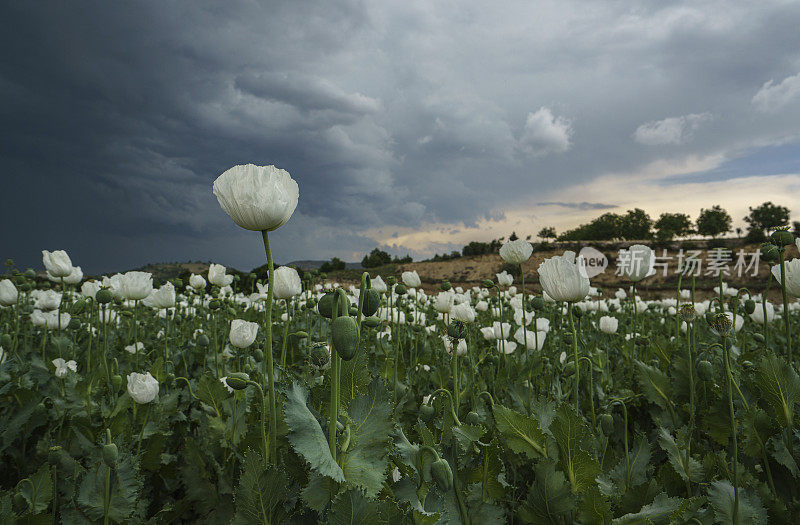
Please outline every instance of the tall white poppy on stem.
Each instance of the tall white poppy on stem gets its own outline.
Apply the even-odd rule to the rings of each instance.
[[[525,279],[525,274],[523,264],[531,257],[533,249],[532,245],[528,241],[521,239],[506,242],[500,249],[500,255],[507,263],[512,264],[519,265],[521,276],[522,298],[522,317],[524,325],[526,325],[526,302]],[[524,343],[527,348],[527,330],[524,335]]]
[[[575,369],[575,380],[574,399],[576,413],[579,413],[579,404],[578,393],[580,382],[580,368],[578,360],[577,333],[575,327],[572,310],[572,303],[583,300],[589,294],[590,283],[581,257],[576,260],[575,253],[567,250],[562,256],[555,256],[542,262],[539,267],[540,283],[545,293],[556,301],[567,302],[570,323],[573,334],[572,340]]]
[[[261,232],[267,258],[269,283],[265,313],[265,352],[264,374],[268,378],[270,411],[270,449],[267,461],[274,464],[277,460],[277,420],[276,401],[273,372],[272,331],[272,306],[275,280],[273,260],[267,233],[275,230],[287,222],[297,207],[299,195],[299,186],[287,171],[271,166],[258,166],[249,164],[235,166],[221,174],[213,183],[213,192],[223,210],[241,227],[248,230]]]

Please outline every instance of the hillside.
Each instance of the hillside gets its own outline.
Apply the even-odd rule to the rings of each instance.
[[[416,262],[369,269],[370,275],[380,275],[384,278],[389,275],[399,276],[404,271],[418,271],[426,291],[436,291],[441,280],[449,280],[453,286],[469,287],[479,285],[482,280],[488,278],[496,280],[495,275],[505,269],[514,274],[516,268],[509,267],[497,253],[477,256],[467,256],[445,261]],[[639,288],[644,295],[672,295],[678,284],[677,266],[682,251],[684,257],[691,253],[701,260],[700,274],[696,278],[696,290],[709,291],[718,284],[718,278],[708,272],[709,253],[713,250],[706,241],[686,241],[653,248],[658,256],[667,254],[667,276],[663,275],[663,268],[657,268],[658,273],[641,282]],[[610,260],[606,271],[590,279],[593,286],[610,291],[630,285],[615,274],[618,250],[637,242],[594,242],[588,243],[560,242],[550,244],[546,247],[538,245],[532,256],[524,265],[527,289],[539,291],[537,269],[544,259],[561,254],[568,248],[578,253],[583,246],[596,248]],[[716,244],[724,244],[724,248],[731,251],[732,258],[727,267],[730,274],[722,278],[735,288],[747,287],[755,293],[761,292],[768,278],[768,265],[759,260],[757,275],[752,275],[752,269],[739,277],[736,266],[738,253],[743,250],[746,263],[750,263],[752,255],[758,252],[759,244],[746,244],[736,239],[729,239]],[[329,273],[329,279],[347,283],[355,283],[361,275],[360,270]],[[798,256],[796,247],[789,247],[786,255],[790,259]],[[690,285],[691,278],[685,276],[681,285],[685,288]],[[515,273],[515,285],[520,286],[519,273]]]

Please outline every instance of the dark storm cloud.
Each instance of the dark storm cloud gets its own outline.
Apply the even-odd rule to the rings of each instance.
[[[238,230],[220,210],[211,192],[211,181],[236,163],[274,164],[290,171],[300,186],[300,202],[293,220],[272,235],[278,260],[315,259],[337,255],[352,260],[391,237],[378,239],[368,232],[377,228],[423,228],[428,223],[474,226],[483,220],[502,221],[507,208],[545,200],[586,210],[585,195],[565,198],[549,194],[609,173],[632,172],[656,160],[713,155],[730,158],[759,147],[794,140],[799,109],[791,77],[800,71],[799,6],[776,3],[644,3],[633,9],[625,2],[586,6],[567,2],[509,3],[502,11],[482,2],[427,2],[382,3],[340,0],[328,2],[161,2],[3,3],[0,27],[0,146],[2,253],[26,266],[40,266],[39,250],[65,248],[88,272],[121,269],[161,260],[212,259],[246,269],[260,264],[264,254],[256,235]],[[452,247],[437,240],[427,251]]]
[[[584,202],[571,203],[565,202],[543,202],[538,204],[542,206],[557,206],[567,208],[583,210],[597,210],[612,209],[618,207],[614,205],[599,203],[593,203],[584,201]]]

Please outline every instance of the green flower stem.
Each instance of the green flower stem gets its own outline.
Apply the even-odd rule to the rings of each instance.
[[[331,335],[330,345],[331,361],[330,375],[331,379],[331,388],[329,406],[329,418],[328,425],[330,453],[334,460],[338,462],[337,456],[338,452],[337,441],[337,424],[339,412],[340,384],[340,376],[341,360],[338,356],[332,341],[332,332]],[[349,300],[343,290],[340,288],[336,290],[333,304],[331,322],[340,316],[340,302],[343,306],[349,304]],[[342,315],[347,315],[346,310]]]
[[[722,338],[723,356],[726,376],[727,392],[731,430],[733,454],[733,464],[732,462],[734,495],[733,523],[738,523],[739,502],[738,483],[738,454],[737,433],[733,399],[733,391],[732,378],[730,364],[730,353],[727,347],[725,334]]]
[[[451,357],[451,361],[453,384],[453,400],[455,413],[457,413],[460,405],[460,386],[458,364],[458,357],[457,353],[458,341],[454,339],[451,343],[452,352]]]
[[[771,268],[768,274],[768,280],[762,299],[762,303],[763,325],[762,329],[764,338],[764,348],[768,347],[768,334],[769,336],[767,317],[767,309],[766,305],[769,291],[772,281]]]
[[[262,416],[261,429],[263,452],[265,458],[269,458],[270,454],[269,450],[269,446],[266,434],[266,429],[267,423],[266,419],[267,405],[267,400],[263,388],[257,383],[253,381],[248,381],[248,384],[253,386],[260,392],[262,403]]]
[[[277,464],[277,424],[276,401],[273,367],[272,330],[272,308],[274,288],[274,268],[271,250],[268,238],[268,230],[263,230],[262,234],[268,265],[268,292],[265,316],[266,320],[265,333],[264,352],[266,356],[264,374],[268,379],[270,419],[270,453],[267,459],[268,463]]]
[[[461,426],[462,424],[459,419],[456,411],[453,397],[450,391],[444,388],[440,388],[435,391],[431,394],[431,399],[436,398],[437,394],[441,393],[446,394],[450,402],[451,416],[455,420],[456,425]]]
[[[636,284],[635,281],[632,285],[632,294],[633,316],[633,333],[631,339],[631,351],[630,358],[631,374],[634,375],[633,361],[636,357],[636,339],[638,335],[638,307],[636,299]]]
[[[788,300],[786,288],[785,255],[785,248],[782,247],[779,251],[780,257],[779,262],[780,260],[781,285],[783,306],[783,316],[789,366],[793,368],[793,362],[791,338],[791,332],[789,323]]]
[[[590,398],[590,405],[592,424],[592,431],[594,432],[596,428],[596,416],[594,402],[593,374],[593,363],[591,359],[587,356],[582,356],[579,360],[584,361],[588,364],[588,371]]]
[[[569,316],[570,325],[572,332],[572,337],[573,357],[575,365],[575,369],[574,402],[576,414],[580,415],[579,400],[580,374],[580,370],[578,354],[577,335],[572,309],[573,304],[569,303],[567,305]]]
[[[286,374],[286,353],[288,341],[288,337],[289,327],[291,323],[294,309],[294,304],[290,299],[285,300],[287,316],[287,320],[284,326],[284,331],[282,344],[281,357],[281,368],[284,374]]]
[[[524,271],[522,263],[520,265],[521,278],[522,296],[523,297],[522,304],[523,336],[525,351],[527,353],[527,330],[528,332],[526,321],[526,304],[525,277]]]
[[[676,329],[675,336],[677,340],[680,336],[680,325],[681,321],[679,312],[680,308],[680,296],[681,288],[683,273],[679,273],[676,295],[676,310],[675,319]]]
[[[151,403],[148,403],[143,424],[139,437],[137,451],[137,457],[141,450],[142,443],[143,439],[143,435],[145,430],[146,425],[148,421]]]
[[[219,344],[218,340],[217,327],[217,313],[215,310],[212,314],[213,326],[213,341],[212,350],[214,354],[215,368],[215,373],[218,380],[220,379],[219,360],[218,356],[219,352],[218,346]]]
[[[109,523],[110,500],[111,472],[111,467],[106,467],[106,473],[104,483],[104,525],[108,525]]]

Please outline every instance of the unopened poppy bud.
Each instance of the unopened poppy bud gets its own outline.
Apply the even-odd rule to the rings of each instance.
[[[226,378],[226,382],[229,387],[235,390],[244,390],[247,386],[248,381],[250,380],[249,376],[245,373],[239,372],[235,372],[229,374]]]
[[[744,309],[747,314],[753,314],[756,306],[754,301],[750,299],[749,299],[745,301],[744,305]]]
[[[72,309],[72,313],[75,315],[82,313],[86,305],[86,301],[84,298],[80,298],[73,304]]]
[[[253,354],[257,361],[263,362],[265,355],[263,351],[259,348],[253,352]]]
[[[218,310],[221,306],[221,302],[217,299],[212,299],[209,303],[209,308],[212,310]]]
[[[22,274],[28,279],[35,279],[36,277],[36,273],[33,269],[29,268]]]
[[[436,483],[442,491],[448,491],[452,488],[453,482],[453,474],[449,464],[444,458],[439,458],[431,464],[431,473]]]
[[[204,334],[200,334],[197,338],[197,345],[201,347],[208,347],[210,343],[210,341],[208,337]]]
[[[494,282],[493,281],[488,279],[484,279],[482,282],[482,286],[483,286],[487,288],[491,288],[494,286]]]
[[[366,290],[364,298],[363,307],[362,311],[363,315],[368,317],[374,315],[378,310],[380,306],[381,301],[380,294],[374,289],[371,288]]]
[[[583,310],[577,306],[573,306],[572,308],[572,312],[575,317],[579,319],[583,316]]]
[[[81,325],[80,319],[73,317],[72,319],[71,317],[69,324],[68,323],[68,328],[72,330],[77,330]]]
[[[710,381],[713,377],[713,366],[708,360],[704,360],[699,363],[697,368],[698,376],[701,380],[705,382]]]
[[[419,409],[419,415],[421,420],[425,422],[430,422],[435,414],[435,408],[429,405],[422,404]]]
[[[535,296],[534,297],[530,299],[530,301],[532,305],[535,310],[539,310],[543,309],[544,305],[544,302],[542,298],[543,297]]]
[[[12,337],[8,334],[3,334],[0,338],[0,346],[4,347],[5,348],[10,348],[12,344]]]
[[[291,334],[293,336],[296,338],[301,339],[308,338],[308,333],[304,331],[298,331]]]
[[[227,310],[228,314],[233,317],[237,316],[236,315],[236,311],[231,307],[228,307]]]
[[[600,425],[603,432],[606,436],[610,436],[613,432],[614,428],[614,424],[613,417],[609,414],[602,414],[599,419],[600,419]]]
[[[765,341],[763,334],[759,333],[754,333],[753,335],[753,339],[758,342],[760,343],[764,343]]]
[[[399,295],[403,295],[407,293],[407,289],[405,285],[401,284],[397,284],[394,289],[396,294]]]
[[[794,244],[794,237],[790,231],[788,231],[788,227],[783,227],[775,230],[770,237],[773,244],[780,248]]]
[[[395,276],[388,276],[386,280],[386,284],[389,286],[391,286],[397,283],[397,280]]]
[[[480,417],[477,412],[473,411],[471,411],[467,414],[466,419],[466,423],[467,423],[471,425],[479,425],[481,422]]]
[[[362,324],[368,328],[375,328],[379,326],[381,322],[379,318],[374,316],[372,317],[366,317],[366,318],[362,320]]]
[[[112,382],[113,388],[117,391],[118,391],[122,388],[123,380],[122,376],[118,374],[117,374],[112,377]]]
[[[348,308],[348,315],[352,317],[354,317],[358,315],[358,309],[357,307],[353,305]]]
[[[443,281],[440,286],[440,289],[443,291],[448,291],[452,289],[452,286],[450,282],[448,281]]]
[[[318,312],[325,318],[331,319],[333,314],[333,304],[335,295],[332,291],[322,296],[319,300],[317,307]]]
[[[342,358],[344,361],[348,361],[354,357],[358,346],[359,333],[358,332],[358,326],[354,318],[347,316],[340,316],[333,320],[331,327],[331,333],[333,345],[336,350],[338,356]]]

